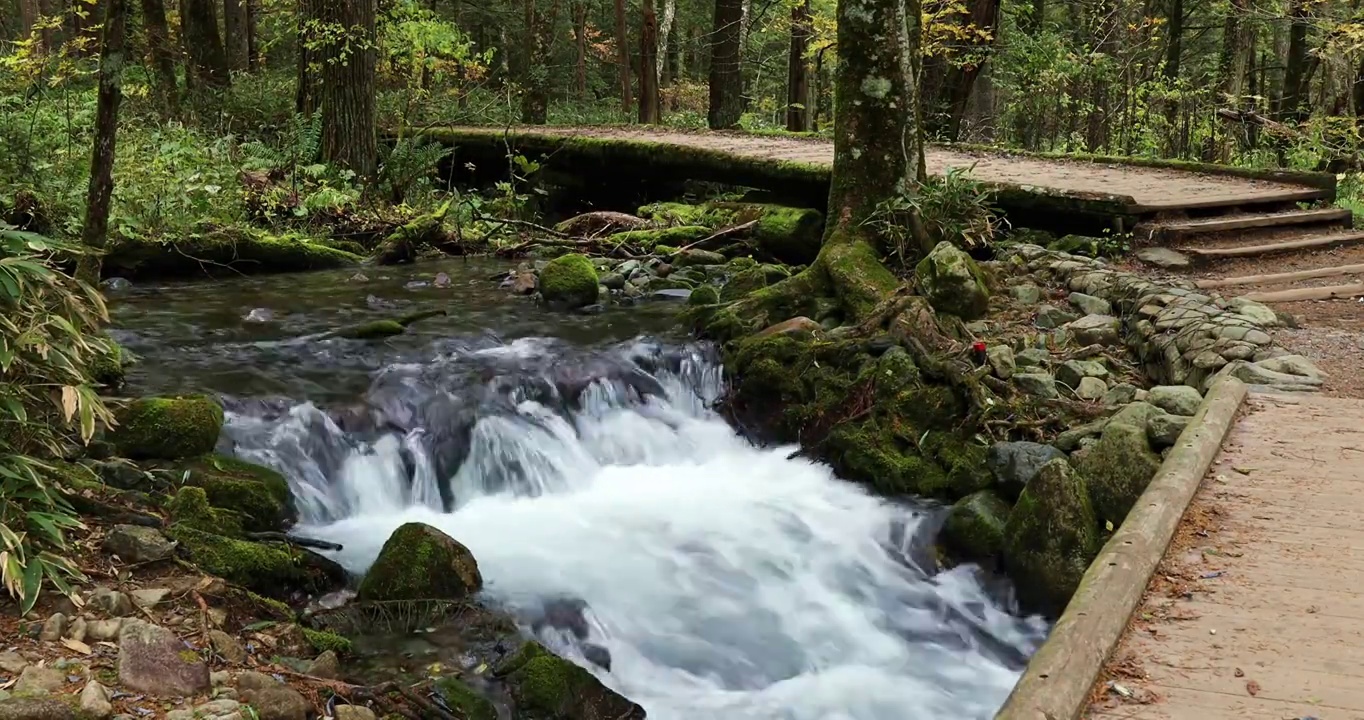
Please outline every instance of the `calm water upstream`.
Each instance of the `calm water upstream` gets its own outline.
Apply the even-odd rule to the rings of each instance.
[[[222,442],[234,452],[287,473],[302,513],[300,533],[344,544],[336,559],[357,573],[366,569],[393,528],[413,520],[439,526],[471,548],[481,565],[489,597],[517,609],[565,595],[587,602],[592,642],[611,651],[611,672],[582,663],[661,720],[877,720],[989,718],[1048,629],[1040,619],[1017,618],[1002,605],[994,582],[969,565],[934,574],[923,562],[938,512],[929,508],[879,500],[783,447],[755,447],[709,409],[722,390],[721,369],[712,349],[686,342],[670,320],[675,306],[649,305],[586,317],[550,314],[498,290],[485,277],[508,266],[484,260],[437,265],[367,270],[364,282],[334,273],[133,289],[113,300],[120,340],[145,358],[132,380],[144,392],[209,390],[228,395],[229,418]],[[450,312],[386,343],[300,339],[345,324],[439,306]],[[450,288],[404,286],[443,271],[454,280]],[[544,637],[567,656],[582,659],[572,637]],[[275,321],[258,324],[241,319],[257,307],[273,310]]]

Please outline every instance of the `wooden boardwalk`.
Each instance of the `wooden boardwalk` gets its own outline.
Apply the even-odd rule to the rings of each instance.
[[[1094,720],[1364,720],[1364,400],[1325,397],[1252,394],[1187,513],[1110,663],[1090,697],[1094,698],[1085,716]]]

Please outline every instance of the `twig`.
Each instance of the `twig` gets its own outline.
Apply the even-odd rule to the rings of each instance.
[[[679,248],[679,253],[715,240],[725,238],[742,232],[755,226],[759,220],[753,220],[742,224],[720,230],[707,237]]]
[[[299,547],[337,551],[344,549],[343,545],[327,541],[306,537],[292,536],[277,532],[252,532],[245,534],[248,540],[281,542]]]
[[[211,644],[209,634],[208,609],[207,603],[201,594],[195,589],[193,593],[194,598],[200,610],[200,629],[201,643],[204,648],[211,648]]]

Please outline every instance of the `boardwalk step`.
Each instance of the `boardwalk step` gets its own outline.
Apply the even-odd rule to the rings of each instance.
[[[1349,224],[1352,219],[1352,213],[1349,209],[1335,208],[1316,209],[1234,216],[1228,216],[1183,220],[1162,221],[1157,225],[1156,231],[1167,236],[1180,236],[1205,233],[1214,233],[1238,230],[1314,224],[1337,223]]]
[[[1364,282],[1342,285],[1302,288],[1278,291],[1246,293],[1243,297],[1249,300],[1265,303],[1336,299],[1364,296]]]
[[[1196,282],[1197,288],[1208,289],[1245,285],[1264,285],[1303,280],[1345,276],[1364,275],[1364,264],[1353,264],[1291,272],[1202,280]]]
[[[1350,245],[1364,244],[1364,232],[1351,232],[1331,235],[1316,236],[1281,242],[1243,246],[1210,248],[1188,247],[1179,250],[1197,260],[1212,260],[1263,256],[1287,253],[1303,250],[1317,250]]]

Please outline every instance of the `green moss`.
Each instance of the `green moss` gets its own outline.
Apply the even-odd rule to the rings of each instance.
[[[1058,458],[1044,465],[1038,476],[1025,487],[1013,509],[1005,526],[1004,557],[1006,566],[1023,602],[1033,608],[1056,615],[1063,610],[1100,547],[1099,522],[1092,507],[1084,478],[1073,471],[1066,459]]]
[[[672,226],[699,226],[713,230],[732,221],[733,213],[726,210],[719,209],[709,204],[693,204],[674,202],[660,202],[642,206],[638,210],[639,217],[661,225]]]
[[[287,545],[250,542],[202,530],[186,522],[174,522],[167,531],[167,535],[189,553],[192,562],[203,571],[267,596],[284,597],[295,591],[325,592],[334,588],[344,577],[337,567],[310,554],[301,552],[295,555]],[[194,490],[198,488],[182,488],[181,494]]]
[[[334,248],[301,234],[291,233],[276,235],[251,227],[222,227],[171,240],[119,237],[111,238],[103,263],[106,274],[133,278],[146,277],[187,277],[207,275],[230,275],[305,271],[349,266],[358,263],[361,257]]]
[[[436,681],[435,686],[437,691],[445,701],[448,706],[458,712],[458,716],[467,720],[497,720],[497,714],[496,707],[487,699],[481,696],[466,684],[453,677],[446,677]]]
[[[574,253],[551,260],[541,271],[539,278],[540,291],[545,301],[551,304],[574,308],[596,303],[599,289],[597,273],[590,259],[583,255]]]
[[[684,246],[707,237],[713,232],[710,228],[698,226],[687,225],[667,228],[628,231],[612,234],[603,242],[610,245],[623,244],[661,251],[664,247],[671,248]]]
[[[205,396],[188,396],[179,398],[145,398],[133,401],[116,413],[118,424],[111,439],[120,454],[131,459],[159,458],[176,459],[201,455],[211,452],[216,444],[223,422],[223,410],[216,400]]]
[[[240,516],[230,511],[217,509],[211,506],[204,487],[181,487],[167,508],[173,521],[202,531],[236,537],[242,536],[242,524]]]
[[[202,488],[206,492],[208,501],[212,506],[232,511],[242,518],[245,529],[253,531],[278,531],[295,517],[291,492],[286,479],[278,472],[231,457],[219,455],[211,455],[174,466],[182,474],[187,471],[186,484]]]
[[[516,704],[516,717],[531,720],[589,720],[593,718],[611,718],[621,720],[644,720],[645,714],[640,707],[602,685],[591,673],[567,660],[557,657],[537,642],[529,641],[495,667],[494,674],[504,679]]]
[[[87,367],[87,374],[91,381],[102,386],[108,390],[115,391],[123,387],[126,374],[126,367],[131,364],[133,356],[112,339],[102,338],[102,342],[106,344],[106,351],[98,353],[93,357]]]
[[[1088,449],[1076,468],[1087,482],[1093,506],[1101,519],[1109,521],[1116,527],[1120,525],[1161,466],[1161,459],[1149,446],[1145,427],[1121,422],[1110,422],[1105,428],[1098,442]]]
[[[945,241],[940,243],[916,265],[915,274],[920,288],[936,310],[954,315],[965,320],[974,320],[984,315],[988,310],[989,293],[986,279],[979,267],[965,252]]]
[[[339,655],[350,655],[354,650],[352,641],[344,636],[331,632],[302,627],[301,629],[307,641],[319,653],[329,651],[335,652]]]
[[[955,500],[989,487],[993,484],[993,477],[986,463],[987,447],[970,439],[963,439],[952,433],[943,431],[927,432],[921,446],[922,452],[933,458],[937,465],[944,470],[944,483],[940,488],[920,484],[920,494],[935,497]]]
[[[853,319],[859,320],[867,316],[887,297],[899,287],[900,282],[881,261],[875,248],[859,235],[841,234],[836,230],[823,246],[819,258],[838,293],[838,298]]]
[[[688,299],[688,305],[713,305],[720,302],[720,295],[717,289],[710,285],[702,285],[694,290]]]
[[[754,236],[760,246],[767,252],[783,262],[794,264],[807,264],[813,262],[820,252],[824,219],[821,211],[805,208],[797,208],[778,205],[757,205],[757,224],[754,228]],[[745,213],[741,212],[739,220],[743,219]]]
[[[388,538],[374,563],[361,582],[357,597],[364,601],[442,599],[460,599],[481,589],[482,579],[476,561],[467,548],[436,528],[420,523],[407,523],[399,528]]]
[[[720,295],[720,300],[726,302],[737,300],[754,291],[769,285],[768,275],[759,267],[755,266],[741,270],[729,278],[722,288]]]
[[[953,556],[964,560],[981,562],[996,558],[1003,550],[1005,527],[1011,510],[1010,505],[990,490],[980,490],[957,501],[953,506],[943,527],[942,535],[944,542]]]
[[[104,484],[96,473],[89,467],[85,465],[61,460],[48,460],[43,463],[50,469],[43,473],[55,484],[59,487],[73,491],[90,490],[104,490]]]

